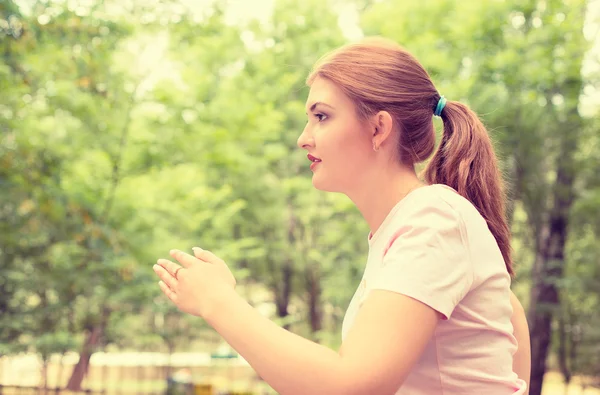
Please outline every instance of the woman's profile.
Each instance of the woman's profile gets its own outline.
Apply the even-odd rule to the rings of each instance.
[[[510,233],[504,213],[504,193],[494,151],[484,125],[466,105],[442,97],[419,62],[402,47],[386,39],[370,38],[338,48],[318,61],[307,80],[310,90],[306,103],[308,121],[298,140],[298,147],[306,151],[314,187],[322,191],[343,193],[353,201],[371,229],[365,240],[369,246],[363,277],[348,307],[343,322],[341,347],[338,352],[286,331],[258,313],[235,292],[235,280],[224,262],[210,252],[195,247],[193,256],[175,249],[169,253],[178,263],[160,258],[154,269],[161,279],[160,288],[180,310],[204,318],[280,394],[526,394],[529,377],[529,336],[523,309],[510,290],[513,268],[510,250]],[[443,132],[437,150],[433,116],[442,118]],[[431,158],[422,179],[416,174],[415,165]]]

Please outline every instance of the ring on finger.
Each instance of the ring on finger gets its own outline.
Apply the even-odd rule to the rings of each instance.
[[[182,267],[178,267],[175,271],[173,275],[177,280],[178,278],[178,271],[184,268]]]

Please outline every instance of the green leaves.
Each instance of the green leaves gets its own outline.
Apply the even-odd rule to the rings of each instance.
[[[273,303],[280,323],[297,332],[337,345],[341,319],[365,266],[368,228],[353,204],[344,196],[322,193],[313,189],[306,160],[295,143],[305,124],[306,77],[317,58],[344,42],[334,2],[277,0],[271,18],[234,25],[227,21],[225,9],[189,13],[177,2],[134,2],[128,14],[110,13],[104,2],[92,2],[90,10],[74,12],[59,3],[39,4],[24,17],[12,1],[0,4],[0,159],[0,269],[0,354],[28,348],[46,354],[79,347],[84,331],[104,324],[105,345],[174,349],[196,338],[195,322],[181,316],[161,296],[150,266],[172,248],[187,250],[196,245],[213,251],[229,263],[248,298]],[[520,296],[526,296],[537,243],[554,203],[553,193],[563,150],[576,140],[574,167],[577,177],[566,258],[567,274],[555,282],[572,308],[570,313],[593,340],[592,331],[582,323],[596,305],[597,284],[595,240],[600,224],[590,219],[598,217],[597,134],[598,122],[577,119],[581,55],[588,45],[580,34],[583,1],[528,3],[442,0],[434,2],[365,2],[360,24],[366,35],[380,34],[395,39],[416,55],[430,72],[438,89],[449,98],[466,101],[482,115],[495,142],[514,196],[513,226]]]

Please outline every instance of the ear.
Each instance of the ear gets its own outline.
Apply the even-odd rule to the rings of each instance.
[[[372,140],[374,149],[378,149],[387,141],[391,141],[391,139],[393,128],[393,119],[390,113],[386,111],[380,111],[374,115],[372,119],[373,131]]]

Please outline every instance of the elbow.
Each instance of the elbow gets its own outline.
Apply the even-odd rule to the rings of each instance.
[[[386,366],[373,364],[365,365],[363,361],[350,361],[343,358],[337,366],[337,368],[332,368],[328,378],[327,383],[320,388],[314,388],[314,391],[306,391],[301,394],[312,393],[338,395],[394,395],[402,385],[408,374]]]
[[[347,376],[341,378],[332,394],[341,395],[370,395],[374,394],[383,395],[394,395],[400,387],[402,383],[394,382],[387,382],[381,378],[369,377],[363,372],[361,373],[350,374]]]
[[[393,389],[387,388],[382,388],[382,386],[375,385],[375,386],[366,387],[364,386],[348,386],[341,388],[334,393],[337,395],[370,395],[374,394],[383,395],[394,395],[397,391],[399,387]]]

